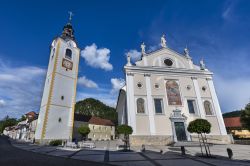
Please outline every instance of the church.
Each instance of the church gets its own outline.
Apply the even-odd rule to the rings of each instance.
[[[127,56],[127,63],[124,68],[126,79],[126,85],[120,89],[116,109],[118,113],[118,124],[126,124],[132,127],[133,131],[129,141],[133,145],[151,144],[160,145],[165,145],[180,141],[197,141],[197,134],[192,134],[187,131],[187,127],[190,121],[200,118],[208,120],[211,124],[211,133],[207,135],[209,142],[220,143],[230,143],[230,138],[227,134],[221,112],[220,105],[218,100],[213,82],[213,73],[206,68],[203,60],[200,61],[200,65],[195,65],[192,60],[188,48],[184,48],[184,54],[178,53],[167,46],[164,34],[161,38],[161,48],[149,53],[145,51],[146,46],[142,42],[141,49],[141,59],[132,64],[130,60],[130,55]]]

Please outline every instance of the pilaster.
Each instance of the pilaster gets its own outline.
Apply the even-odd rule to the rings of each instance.
[[[191,78],[192,80],[194,85],[194,89],[196,94],[198,104],[198,108],[199,112],[201,118],[205,118],[205,112],[204,114],[203,104],[201,98],[200,89],[198,84],[197,77],[193,77]]]
[[[155,135],[156,134],[155,127],[155,122],[153,108],[153,102],[151,88],[151,78],[150,76],[152,75],[148,74],[144,74],[144,76],[146,80],[146,87],[147,91],[146,89],[147,97],[147,105],[149,120],[150,127],[150,131],[151,135]]]
[[[126,101],[127,107],[127,113],[128,115],[127,114],[128,125],[130,125],[131,126],[133,130],[133,134],[131,135],[136,135],[136,115],[135,108],[134,91],[134,74],[132,73],[126,73],[126,84],[127,92],[126,90],[127,94],[126,96],[127,98],[127,103]]]
[[[221,134],[222,135],[227,135],[227,134],[224,122],[222,115],[221,110],[218,99],[216,93],[213,82],[211,78],[207,78],[207,80],[211,94],[212,99],[214,106],[214,107],[218,121]]]

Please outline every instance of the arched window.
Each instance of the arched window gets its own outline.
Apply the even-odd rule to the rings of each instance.
[[[213,114],[212,111],[212,107],[210,102],[206,100],[205,102],[204,100],[204,107],[206,115],[212,115]]]
[[[145,105],[144,107],[145,104],[144,99],[140,98],[138,98],[137,101],[137,113],[145,113]]]
[[[65,57],[71,60],[72,58],[72,51],[70,49],[66,49]]]

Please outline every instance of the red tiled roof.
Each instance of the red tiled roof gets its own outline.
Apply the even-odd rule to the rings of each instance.
[[[32,111],[30,112],[29,112],[24,115],[27,115],[25,116],[30,115],[34,117],[38,115],[33,111]]]
[[[224,118],[224,122],[226,127],[242,127],[242,125],[240,121],[240,117],[232,117],[228,118]]]
[[[111,120],[99,118],[99,117],[92,116],[94,117],[91,117],[91,119],[89,121],[90,124],[100,125],[113,126],[114,126],[114,124]]]

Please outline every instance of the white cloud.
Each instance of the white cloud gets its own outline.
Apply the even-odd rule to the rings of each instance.
[[[113,94],[118,92],[125,84],[125,80],[121,78],[112,78],[111,80],[112,88],[111,93]]]
[[[103,69],[107,71],[112,70],[113,68],[112,64],[109,63],[110,55],[110,50],[106,48],[99,48],[99,50],[94,42],[91,46],[87,46],[81,51],[81,55],[85,60],[88,65],[93,67],[95,68],[99,68]]]
[[[126,54],[125,52],[125,54],[127,57],[129,53],[130,56],[132,61],[135,61],[133,62],[140,60],[141,56],[141,53],[134,49],[129,50]]]
[[[218,76],[216,76],[215,79],[215,87],[217,91],[218,99],[219,97],[220,104],[222,108],[222,112],[227,112],[243,109],[248,102],[250,102],[250,89],[249,87],[250,83],[250,79],[248,78],[244,78],[226,79],[222,77]]]
[[[93,81],[88,79],[84,76],[80,77],[78,79],[78,85],[81,85],[88,88],[98,88],[98,85]]]
[[[26,66],[18,67],[11,65],[3,65],[3,62],[0,58],[0,98],[4,100],[4,107],[1,108],[0,115],[0,119],[8,115],[12,117],[16,117],[18,118],[25,113],[32,111],[38,111],[40,106],[41,99],[44,81],[44,78],[46,73],[45,69],[33,66]]]
[[[4,105],[6,104],[5,101],[3,99],[0,99],[0,107],[6,106]]]

